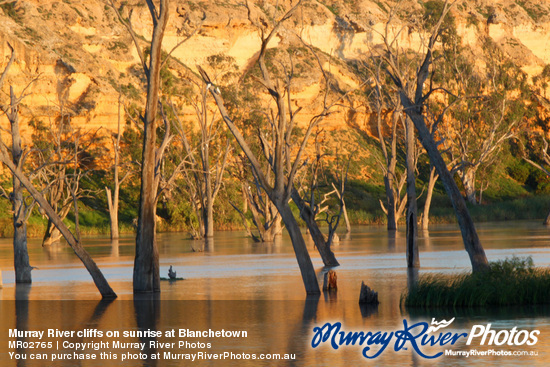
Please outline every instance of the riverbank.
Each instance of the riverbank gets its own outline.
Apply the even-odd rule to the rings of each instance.
[[[519,198],[497,201],[481,205],[468,205],[471,215],[476,223],[521,220],[536,220],[542,223],[550,209],[550,195],[534,195]],[[101,235],[106,235],[110,233],[108,213],[83,206],[79,214],[81,234],[86,236]],[[359,205],[355,205],[347,211],[351,225],[382,225],[386,224],[386,218],[380,207],[379,203],[372,200],[367,200],[366,209],[354,209]],[[430,224],[449,224],[456,223],[456,218],[452,207],[445,195],[435,194],[429,219]],[[0,209],[4,214],[0,216],[0,238],[13,237],[13,227],[10,209],[6,200],[1,202]],[[28,237],[33,238],[39,238],[43,236],[48,220],[36,213],[29,218],[28,229]],[[157,227],[159,232],[185,232],[190,230],[188,223],[176,222],[160,217]],[[215,224],[215,231],[232,231],[245,229],[239,217],[225,216],[225,220],[218,220]],[[128,215],[122,215],[120,223],[120,234],[134,234],[133,218]],[[69,228],[74,229],[74,223],[69,216],[65,221]],[[423,202],[419,202],[419,214],[422,213]],[[345,224],[342,217],[339,228],[344,228]],[[295,216],[299,217],[298,209],[294,208]],[[404,225],[404,217],[399,222]],[[324,222],[319,222],[322,227]]]

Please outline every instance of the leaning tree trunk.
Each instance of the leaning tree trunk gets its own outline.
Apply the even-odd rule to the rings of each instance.
[[[455,211],[461,231],[465,248],[470,258],[473,271],[488,270],[488,261],[476,231],[474,223],[471,217],[463,197],[445,163],[430,132],[425,123],[424,118],[421,114],[417,112],[417,106],[413,104],[409,98],[401,91],[401,101],[404,107],[404,110],[413,122],[418,132],[420,141],[427,152],[430,160],[437,170]]]
[[[290,236],[291,240],[302,277],[305,288],[308,295],[320,294],[320,290],[316,274],[304,240],[301,231],[288,203],[277,201],[275,204],[277,207],[287,230]]]
[[[407,204],[406,241],[407,245],[406,249],[407,263],[407,268],[417,268],[420,266],[417,239],[418,235],[416,190],[415,186],[416,182],[414,173],[415,171],[415,141],[414,126],[410,118],[406,118],[406,153],[407,175]]]
[[[293,189],[291,195],[292,199],[297,206],[300,212],[300,216],[306,224],[310,234],[325,266],[338,266],[340,265],[330,247],[327,243],[324,236],[316,222],[313,214],[310,209],[303,200],[297,190]]]
[[[436,172],[436,168],[432,166],[430,170],[430,175],[429,179],[426,199],[423,210],[422,223],[422,230],[428,230],[429,226],[429,215],[431,203],[433,195],[433,191],[437,180],[439,176]]]
[[[27,228],[26,217],[27,211],[24,204],[23,192],[23,188],[19,179],[13,174],[13,196],[12,200],[14,235],[13,243],[14,253],[14,263],[16,283],[31,283],[32,279],[31,275],[32,267],[30,266],[27,245]],[[21,139],[19,127],[19,116],[17,108],[18,104],[12,88],[10,88],[11,105],[11,109],[9,113],[9,119],[11,124],[12,146],[12,153],[13,163],[16,167],[20,166],[21,156],[22,156]]]
[[[48,217],[51,221],[62,234],[75,253],[83,263],[90,274],[96,286],[100,292],[103,298],[116,298],[116,294],[112,289],[96,264],[82,245],[74,236],[63,222],[59,216],[44,197],[38,191],[32,184],[12,162],[6,157],[8,156],[3,150],[0,154],[0,159],[20,181],[22,184],[45,212]]]

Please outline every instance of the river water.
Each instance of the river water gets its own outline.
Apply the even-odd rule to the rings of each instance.
[[[131,283],[135,240],[129,237],[113,242],[105,238],[88,238],[82,241],[119,296],[114,302],[100,302],[98,293],[82,264],[67,245],[60,243],[44,250],[37,239],[28,241],[31,264],[35,267],[32,286],[14,286],[11,239],[0,239],[0,263],[4,285],[0,293],[0,366],[76,366],[119,365],[168,366],[172,365],[305,366],[343,366],[363,364],[407,366],[436,365],[547,365],[550,348],[550,308],[539,306],[499,309],[441,309],[428,311],[404,308],[399,301],[407,286],[408,276],[405,261],[404,232],[389,234],[384,227],[355,227],[350,238],[342,238],[334,250],[341,266],[335,269],[338,277],[338,292],[314,298],[306,296],[290,241],[285,235],[272,244],[257,244],[239,232],[218,232],[210,244],[189,240],[185,234],[167,233],[158,235],[161,276],[166,276],[170,264],[184,280],[173,282],[163,281],[160,295],[133,297]],[[449,349],[463,352],[473,350],[497,355],[475,356],[443,356],[432,359],[423,358],[408,344],[396,352],[395,337],[377,358],[370,360],[361,355],[365,346],[342,346],[336,351],[325,342],[316,348],[311,347],[314,326],[340,322],[344,331],[390,332],[404,329],[404,323],[431,322],[432,318],[449,320],[455,318],[454,322],[441,332],[470,333],[474,325],[491,325],[492,330],[540,330],[536,345],[480,345],[480,337],[467,346],[465,336],[454,345],[420,347],[427,357]],[[490,261],[513,256],[532,256],[536,266],[550,266],[550,229],[532,221],[478,225],[480,237]],[[421,273],[451,273],[467,271],[470,263],[456,225],[433,226],[430,232],[422,233],[419,241]],[[179,336],[180,329],[247,331],[247,338],[187,337]],[[360,307],[357,301],[362,280],[379,293],[380,306]],[[30,335],[18,338],[9,335],[9,329],[33,331],[61,330],[70,334],[45,336],[40,340]],[[312,242],[307,242],[321,285],[325,270]],[[21,344],[16,349],[10,348],[9,341],[52,341],[52,346]],[[123,332],[160,331],[163,336],[123,337]],[[75,343],[87,343],[80,352],[96,359],[75,360]],[[258,360],[272,353],[296,358],[284,361]],[[201,358],[193,362],[177,360],[186,354]],[[131,344],[113,347],[115,342],[146,343],[146,348]],[[223,358],[225,352],[231,356],[221,360],[207,359],[216,353]],[[374,345],[367,355],[371,356],[381,347]],[[108,337],[106,332],[119,333],[119,337]],[[65,360],[51,362],[52,355]],[[527,355],[503,356],[507,352]],[[76,335],[81,330],[91,330],[85,334]],[[43,355],[47,361],[33,359]],[[94,343],[109,343],[98,348]],[[167,356],[167,351],[181,356]],[[199,352],[212,354],[199,357]],[[131,361],[121,361],[123,355]]]

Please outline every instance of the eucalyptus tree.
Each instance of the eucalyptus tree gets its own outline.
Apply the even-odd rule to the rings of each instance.
[[[463,184],[467,200],[473,204],[480,202],[481,192],[478,200],[478,172],[486,170],[498,159],[503,148],[510,139],[515,138],[522,129],[528,117],[533,115],[534,109],[530,108],[531,91],[526,74],[503,54],[489,37],[481,41],[481,52],[468,55],[466,50],[456,46],[453,51],[444,53],[446,59],[444,71],[440,70],[439,77],[444,78],[444,86],[450,93],[445,94],[444,104],[454,104],[439,128],[439,132],[444,141],[443,146],[453,165],[452,170],[457,172]],[[485,64],[482,71],[473,66],[471,60],[478,60]]]

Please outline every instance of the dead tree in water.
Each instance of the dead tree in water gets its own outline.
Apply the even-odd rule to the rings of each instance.
[[[216,150],[216,146],[221,144],[221,124],[218,120],[219,116],[209,107],[208,91],[202,82],[191,81],[195,84],[196,95],[188,99],[188,103],[192,105],[199,127],[198,141],[197,146],[192,146],[192,142],[186,131],[186,127],[179,117],[175,107],[171,104],[173,114],[177,122],[178,135],[181,141],[188,162],[183,167],[183,176],[190,191],[191,200],[199,223],[198,229],[194,230],[192,234],[194,238],[211,238],[214,234],[214,204],[223,182],[224,173],[227,166],[229,154],[232,149],[228,141],[224,149]]]
[[[285,154],[287,128],[286,113],[283,121],[279,124],[279,128],[285,130],[280,132],[275,149],[276,156],[271,161],[274,166],[276,161],[278,163],[273,168],[275,172],[275,181],[274,185],[270,185],[256,156],[249,147],[247,142],[229,116],[226,109],[222,98],[213,87],[209,89],[217,104],[221,114],[225,122],[249,160],[255,175],[268,195],[270,199],[277,208],[289,233],[300,269],[307,294],[320,294],[319,286],[313,266],[305,243],[298,224],[295,219],[289,205],[290,196],[293,189],[292,183],[294,179],[302,149],[300,151],[294,162],[288,162],[293,168],[288,176],[285,175],[283,163],[285,156],[289,158],[290,154]],[[207,86],[210,82],[208,76],[202,69],[199,69]]]
[[[415,125],[420,140],[429,157],[431,162],[436,168],[441,178],[443,184],[451,201],[457,217],[461,231],[465,248],[469,255],[473,271],[482,271],[488,269],[488,262],[473,222],[463,197],[446,165],[439,151],[438,146],[426,124],[423,112],[427,100],[434,91],[435,87],[429,82],[430,90],[424,94],[424,87],[430,74],[434,47],[439,35],[440,27],[450,7],[446,0],[443,11],[430,36],[423,59],[418,67],[415,75],[410,79],[398,58],[399,51],[395,47],[394,40],[391,40],[389,31],[395,12],[391,13],[383,35],[383,39],[386,52],[383,56],[388,66],[388,73],[399,90],[400,99],[405,112]],[[408,85],[415,85],[415,91],[408,92]]]
[[[30,265],[27,246],[27,222],[35,202],[26,200],[20,180],[14,174],[13,179],[12,193],[8,194],[4,192],[4,196],[12,202],[14,235],[13,242],[15,277],[16,283],[32,283],[32,278],[31,274],[32,268]],[[24,90],[20,97],[17,97],[11,85],[10,88],[10,103],[0,105],[0,109],[5,113],[10,123],[12,144],[11,155],[13,164],[21,170],[24,165],[25,159],[28,153],[24,154],[22,147],[22,142],[19,125],[19,106],[20,102],[24,96]],[[0,79],[0,88],[2,87],[10,67],[13,63],[15,59],[15,52],[11,45],[7,44],[11,51],[10,59],[4,70]]]
[[[115,12],[119,20],[126,28],[131,37],[134,44],[147,81],[146,89],[147,93],[144,113],[141,117],[143,124],[143,141],[141,165],[141,184],[136,241],[136,252],[134,264],[133,283],[134,292],[160,292],[159,256],[156,240],[156,206],[159,196],[158,188],[163,180],[160,173],[160,163],[170,137],[166,133],[160,147],[156,148],[157,117],[160,105],[159,94],[161,83],[160,71],[171,54],[175,49],[191,38],[198,29],[198,27],[173,47],[164,60],[162,58],[162,44],[169,16],[169,0],[160,0],[158,6],[154,4],[153,0],[146,0],[153,25],[153,29],[150,44],[150,52],[147,59],[142,49],[142,45],[131,24],[132,11],[130,11],[128,18],[124,20],[113,0],[109,0],[111,7]],[[164,112],[162,113],[166,127],[168,127]]]
[[[157,189],[154,185],[155,181],[156,119],[158,110],[159,98],[162,41],[168,20],[168,0],[161,0],[158,11],[152,0],[146,0],[153,23],[153,29],[150,52],[149,63],[148,65],[140,44],[130,22],[131,14],[127,20],[123,19],[113,1],[111,0],[110,3],[122,24],[126,26],[136,47],[147,81],[147,96],[144,116],[142,116],[143,124],[143,141],[141,169],[141,185],[136,242],[136,250],[134,266],[133,283],[134,292],[160,292],[160,280],[158,251],[156,241],[156,197]]]
[[[153,23],[153,29],[148,64],[141,46],[131,24],[131,12],[128,19],[123,19],[113,1],[109,2],[115,11],[120,21],[128,30],[136,47],[147,82],[147,95],[144,115],[140,117],[143,122],[143,142],[141,166],[141,184],[136,241],[136,251],[134,264],[133,283],[134,292],[160,292],[159,258],[156,240],[156,221],[155,221],[158,186],[155,186],[156,140],[156,124],[159,102],[160,79],[162,44],[169,14],[169,0],[160,0],[159,8],[150,0],[146,1]]]
[[[77,238],[73,234],[63,222],[39,191],[35,188],[25,175],[9,160],[7,151],[2,143],[0,154],[0,161],[5,164],[41,207],[52,222],[58,229],[76,254],[83,263],[90,274],[95,284],[103,298],[116,298],[116,294],[109,285],[97,265],[93,260]]]
[[[403,112],[399,102],[389,92],[387,86],[383,85],[382,78],[382,63],[373,61],[371,75],[374,83],[372,104],[376,114],[377,129],[377,133],[384,160],[385,161],[379,163],[384,174],[384,184],[386,195],[386,203],[385,205],[380,201],[381,206],[387,218],[387,230],[396,230],[399,220],[403,214],[408,199],[408,195],[402,198],[401,193],[407,177],[407,173],[402,173],[398,176],[397,166],[398,150],[398,140],[402,139],[399,130]],[[384,110],[391,110],[391,134],[384,134],[383,127]]]
[[[339,167],[331,174],[336,177],[337,186],[332,182],[328,182],[327,178],[322,178],[327,174],[323,159],[327,155],[322,150],[321,135],[324,131],[318,131],[315,138],[315,145],[316,157],[309,166],[308,182],[299,185],[304,194],[299,197],[295,193],[293,199],[300,211],[300,215],[306,223],[310,223],[308,229],[316,246],[320,243],[325,245],[329,252],[332,245],[339,239],[336,233],[342,214],[346,221],[347,234],[351,232],[350,226],[345,205],[344,197],[349,166],[349,160],[346,167]],[[320,230],[316,222],[322,218],[324,214],[323,220],[328,224],[328,233],[326,237]],[[339,265],[335,259],[330,263],[325,262],[325,266],[335,266]],[[321,186],[332,187],[330,191],[321,192]],[[338,200],[336,206],[331,199],[332,195],[336,196]]]
[[[275,176],[273,185],[268,181],[256,156],[250,148],[248,143],[227,113],[222,97],[216,88],[212,87],[212,83],[206,72],[199,67],[201,75],[215,101],[226,124],[247,157],[252,167],[254,174],[279,212],[290,236],[302,276],[307,294],[319,294],[320,290],[314,268],[301,232],[297,222],[289,206],[289,202],[294,186],[294,178],[302,163],[301,158],[311,131],[328,113],[327,108],[311,122],[300,145],[296,154],[292,157],[290,144],[295,121],[296,111],[292,110],[291,105],[286,103],[285,97],[290,98],[290,84],[293,73],[289,73],[283,85],[281,80],[273,82],[265,64],[265,55],[268,43],[275,34],[282,22],[289,18],[301,3],[301,0],[281,18],[267,35],[261,29],[262,43],[258,60],[262,78],[257,80],[268,90],[276,105],[276,114],[272,115],[271,125],[273,129],[273,141],[268,141],[261,137],[262,147]]]
[[[60,218],[64,220],[74,206],[74,200],[89,195],[90,191],[82,189],[81,182],[92,168],[94,163],[94,157],[99,154],[90,154],[89,149],[92,144],[97,144],[97,132],[84,132],[79,128],[75,128],[71,123],[71,116],[65,112],[64,103],[60,107],[60,113],[54,117],[49,119],[49,126],[38,120],[34,120],[31,125],[35,128],[32,137],[34,142],[36,159],[34,161],[37,179],[44,192],[44,196]],[[63,236],[49,218],[47,226],[43,239],[43,246],[48,246],[59,241]]]
[[[415,170],[416,166],[416,144],[414,130],[414,126],[410,118],[406,118],[405,124],[406,138],[407,191],[406,236],[406,246],[407,266],[410,268],[416,268],[420,266],[417,240],[418,236],[418,211],[417,207]]]
[[[231,202],[230,203],[242,218],[246,230],[249,236],[256,242],[263,242],[270,243],[274,241],[277,235],[280,235],[282,231],[281,217],[276,208],[262,187],[259,181],[255,179],[254,174],[250,175],[247,169],[250,165],[247,161],[247,157],[239,156],[237,162],[232,169],[234,177],[241,182],[241,188],[243,196],[244,208],[242,209],[235,204]],[[258,233],[256,236],[250,228],[245,215],[249,209],[252,215],[252,221]],[[273,185],[272,174],[272,170],[264,168],[267,180]],[[251,167],[250,171],[254,170]]]
[[[107,199],[110,223],[110,235],[111,239],[119,239],[119,224],[118,220],[119,202],[119,198],[120,188],[124,181],[129,178],[133,171],[127,170],[120,178],[120,171],[121,167],[120,158],[120,147],[122,131],[121,130],[121,95],[119,95],[118,106],[117,131],[112,137],[113,143],[114,158],[113,169],[113,182],[111,187],[107,186],[105,188]]]

